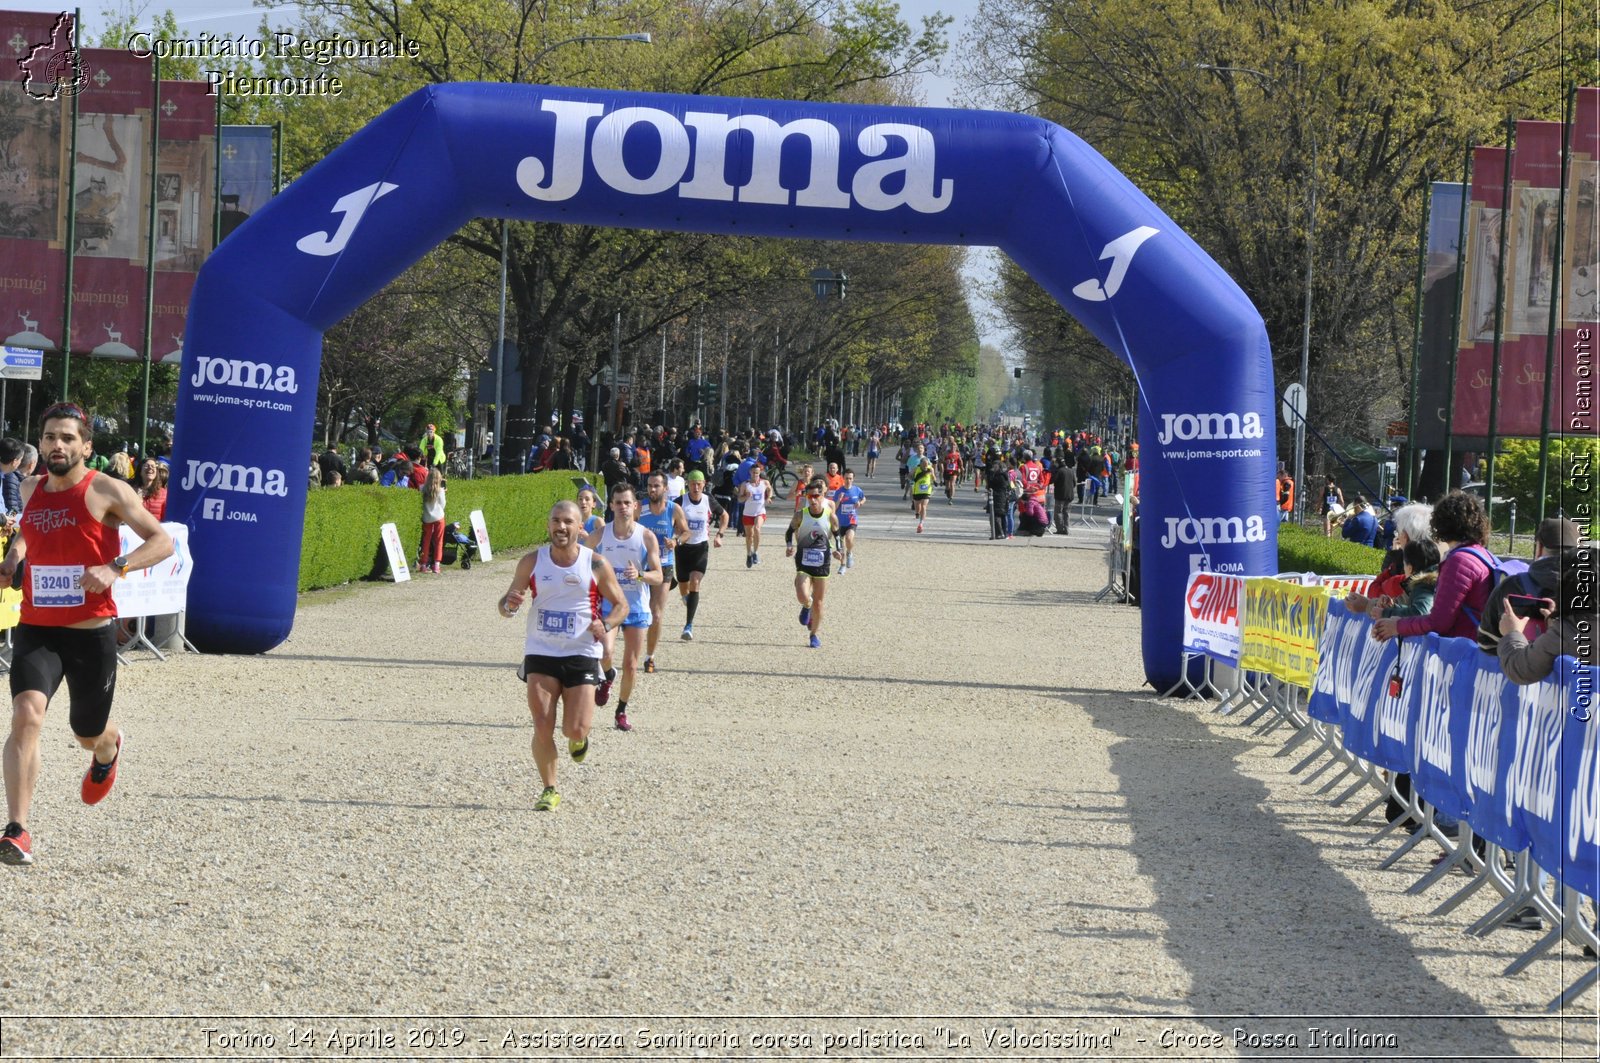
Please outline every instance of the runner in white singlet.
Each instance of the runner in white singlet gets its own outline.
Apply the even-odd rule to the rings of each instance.
[[[525,602],[530,602],[521,672],[525,677],[527,703],[534,722],[533,756],[544,787],[534,810],[551,811],[562,801],[556,789],[557,755],[554,737],[557,701],[562,705],[562,727],[573,762],[581,763],[587,755],[595,700],[594,687],[601,681],[598,663],[603,641],[612,631],[600,611],[602,600],[614,610],[622,610],[626,600],[609,563],[578,542],[583,514],[575,503],[563,500],[552,508],[548,523],[549,545],[524,555],[518,562],[508,590],[497,603],[502,617],[513,617]]]
[[[746,568],[759,564],[759,548],[761,528],[766,518],[767,504],[771,489],[770,483],[764,479],[762,464],[751,465],[750,477],[739,489],[739,498],[742,504],[741,521],[745,531],[746,545]]]
[[[627,713],[627,706],[638,672],[647,630],[651,624],[650,593],[663,580],[656,536],[636,521],[637,501],[633,486],[619,482],[611,490],[612,521],[586,539],[585,545],[596,550],[611,564],[626,599],[626,615],[621,624],[624,642],[623,668],[615,716],[616,729],[624,731],[633,729]],[[614,636],[606,640],[602,661],[605,674],[596,692],[596,704],[605,705],[617,674],[613,664]]]

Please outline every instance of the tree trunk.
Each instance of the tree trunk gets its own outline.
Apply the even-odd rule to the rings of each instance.
[[[580,382],[580,365],[576,359],[569,361],[564,369],[560,391],[560,397],[555,409],[557,416],[555,434],[566,435],[570,433],[570,413],[577,408],[578,389]]]

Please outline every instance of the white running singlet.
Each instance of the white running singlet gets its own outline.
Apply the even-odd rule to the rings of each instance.
[[[709,541],[712,513],[710,496],[703,494],[700,501],[697,505],[686,495],[681,505],[687,522],[688,534],[682,545],[700,545]]]
[[[602,656],[602,647],[589,630],[593,619],[599,616],[600,593],[593,572],[593,551],[580,545],[577,560],[566,568],[551,561],[548,545],[539,549],[529,581],[530,600],[524,654],[557,657],[583,656],[598,659]]]
[[[749,492],[748,497],[744,504],[743,515],[747,517],[754,517],[766,514],[766,507],[769,485],[766,480],[760,482],[748,481],[746,486]]]
[[[636,521],[632,533],[625,539],[617,539],[614,532],[615,523],[607,523],[600,539],[599,552],[611,564],[629,607],[627,624],[649,624],[651,614],[649,603],[648,587],[637,578],[630,579],[626,574],[626,568],[630,559],[642,574],[648,563],[648,550],[645,543],[645,527]]]

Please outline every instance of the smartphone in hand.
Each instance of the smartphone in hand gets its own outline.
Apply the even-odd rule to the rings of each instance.
[[[1549,600],[1533,596],[1510,594],[1506,599],[1510,604],[1514,615],[1528,619],[1543,619],[1546,609],[1554,606]]]

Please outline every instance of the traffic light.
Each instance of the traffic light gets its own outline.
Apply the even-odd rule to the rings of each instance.
[[[700,384],[699,391],[699,404],[704,405],[713,405],[718,403],[720,396],[720,383],[716,381],[705,381]]]

